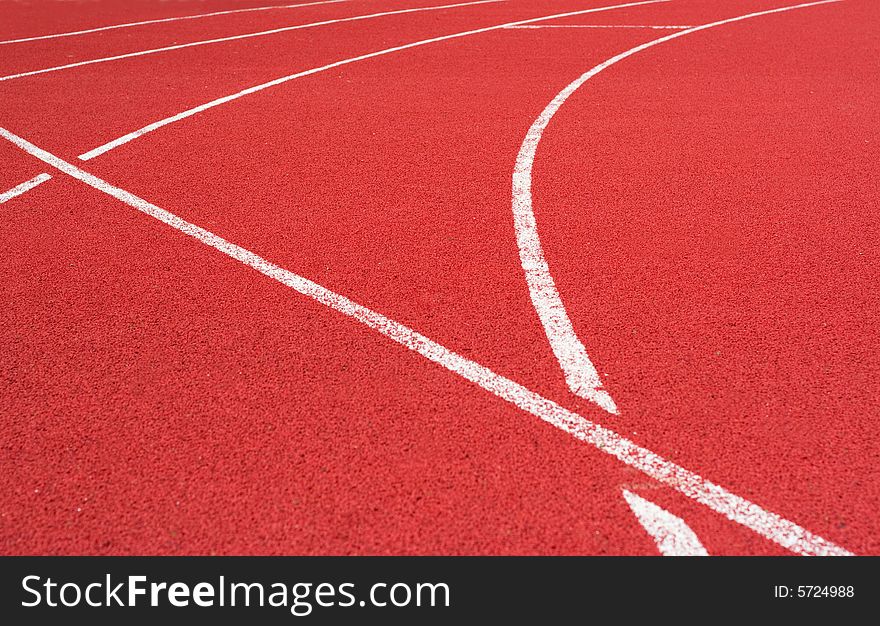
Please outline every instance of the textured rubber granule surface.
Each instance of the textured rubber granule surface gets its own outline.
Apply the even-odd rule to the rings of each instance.
[[[398,322],[854,553],[877,554],[880,443],[872,434],[880,408],[877,314],[878,252],[878,6],[868,0],[850,0],[741,20],[662,43],[615,64],[582,85],[553,117],[538,147],[533,174],[534,207],[543,251],[571,321],[620,412],[614,416],[570,392],[529,297],[517,248],[511,204],[513,166],[528,128],[554,96],[585,71],[625,50],[676,31],[644,28],[507,28],[411,48],[293,80],[195,114],[84,163],[76,156],[161,118],[281,76],[409,42],[615,2],[512,0],[342,23],[113,61],[0,82],[0,126],[181,217]],[[0,399],[0,553],[23,554],[658,554],[658,547],[621,496],[626,489],[684,519],[710,554],[786,554],[778,545],[352,320],[46,165],[3,140],[0,193],[45,170],[55,178],[0,205],[3,259]],[[6,74],[185,42],[433,4],[359,0],[288,10],[251,12],[8,45],[0,69]],[[250,2],[101,2],[15,5],[0,40],[273,3]],[[545,22],[562,25],[695,25],[785,6],[785,2],[674,0]]]

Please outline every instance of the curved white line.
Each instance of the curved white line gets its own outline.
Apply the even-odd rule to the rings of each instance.
[[[468,2],[436,6],[420,7],[333,19],[272,29],[268,30],[168,46],[112,56],[77,62],[14,74],[4,76],[0,76],[0,82],[96,64],[194,47],[265,36],[326,25],[370,19],[381,17],[425,11],[439,10],[506,1],[507,0],[474,0]]]
[[[353,63],[408,49],[452,39],[493,31],[510,26],[615,9],[665,2],[670,0],[641,0],[635,2],[594,8],[571,12],[544,16],[432,38],[353,57],[272,80],[211,101],[157,121],[106,143],[94,149],[79,155],[80,160],[87,161],[127,143],[135,139],[169,124],[185,119],[196,114],[243,97],[293,80]]]
[[[615,432],[583,417],[472,360],[465,358],[412,329],[303,277],[278,266],[259,256],[93,175],[0,127],[0,135],[26,152],[56,169],[146,214],[304,295],[367,326],[403,346],[559,429],[639,470],[715,511],[796,553],[807,555],[846,556],[852,553],[780,516],[758,506],[628,440]]]
[[[659,30],[672,29],[670,30],[691,28],[694,26],[686,25],[627,25],[609,24],[599,25],[571,24],[565,24],[561,25],[534,25],[512,26],[507,29],[543,29],[547,28],[566,29],[612,29],[616,28],[627,29],[661,29]]]
[[[259,11],[290,9],[319,5],[346,2],[351,0],[323,0],[307,3],[247,8],[213,12],[207,13],[148,20],[107,26],[67,32],[0,41],[0,45],[28,42],[49,39],[66,37],[118,29],[134,27],[144,25],[196,19],[239,13]]]
[[[664,509],[624,489],[622,495],[642,526],[654,540],[663,556],[708,556],[708,553],[696,534],[682,519],[670,513]]]
[[[539,317],[550,345],[560,365],[567,383],[572,392],[595,403],[611,413],[616,413],[617,409],[610,395],[604,390],[598,374],[573,326],[553,280],[542,249],[538,233],[531,190],[533,165],[538,145],[544,131],[555,114],[570,96],[588,80],[607,68],[628,57],[662,43],[704,30],[756,17],[841,1],[837,0],[820,0],[811,2],[752,13],[701,25],[667,35],[632,48],[613,57],[594,67],[564,88],[545,108],[530,127],[523,141],[517,157],[512,180],[512,208],[514,224],[521,262],[533,305]]]

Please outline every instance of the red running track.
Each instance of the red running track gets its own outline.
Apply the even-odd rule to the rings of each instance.
[[[537,148],[532,198],[544,253],[569,316],[620,412],[611,415],[570,393],[525,288],[511,212],[511,174],[530,124],[566,85],[603,60],[673,31],[642,28],[541,28],[496,30],[403,50],[287,82],[191,116],[84,163],[76,156],[154,121],[279,76],[428,38],[620,1],[510,1],[337,24],[108,62],[0,82],[0,125],[115,185],[381,314],[851,552],[877,555],[880,444],[872,431],[880,411],[878,312],[878,76],[880,7],[869,0],[850,0],[756,17],[690,34],[637,53],[585,82],[556,113]],[[757,533],[375,332],[54,169],[52,180],[1,205],[3,323],[0,442],[0,552],[7,554],[657,554],[660,550],[621,494],[632,492],[684,521],[710,554],[785,554],[772,532]],[[251,12],[4,45],[3,75],[166,45],[442,2],[354,1],[289,10]],[[270,3],[136,3],[104,1],[67,13],[24,4],[3,24],[0,40]],[[545,22],[560,25],[697,25],[797,2],[674,0]],[[6,141],[0,143],[0,193],[46,170],[46,165]]]

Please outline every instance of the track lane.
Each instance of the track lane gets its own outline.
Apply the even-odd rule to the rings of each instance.
[[[221,206],[214,206],[209,209],[205,206],[204,202],[205,198],[202,196],[201,201],[201,205],[195,210],[200,211],[208,211],[204,214],[199,214],[205,221],[201,223],[220,224],[222,229],[226,232],[230,232],[228,223],[223,223],[230,219],[228,212],[231,207]],[[243,238],[253,242],[254,233],[262,233],[267,232],[265,222],[261,223],[255,221],[255,217],[249,213],[246,215],[236,215],[232,220],[235,224],[235,228],[241,228],[241,234]],[[472,347],[467,348],[470,350],[475,348],[480,355],[492,361],[498,361],[499,354],[498,349],[498,345],[493,344],[473,346],[481,342],[472,342],[471,343]],[[273,244],[269,244],[273,250],[273,258],[278,258],[279,254],[284,254],[283,250],[279,250],[278,243],[278,234],[283,232],[285,248],[291,242],[290,238],[292,234],[289,229],[277,229],[271,230],[272,234]],[[392,308],[396,308],[400,307],[400,290],[401,280],[396,281],[389,281],[389,286],[398,289],[396,300],[398,301],[385,303]],[[526,366],[527,375],[538,375],[540,371],[534,365],[534,353],[526,353],[525,357],[531,364],[531,366]],[[489,290],[489,294],[481,294],[477,296],[478,300],[492,301],[492,297],[497,297],[498,292],[503,290],[497,285],[492,285],[495,291]],[[326,183],[322,188],[319,184],[316,192],[327,198],[331,199],[338,198],[343,195],[342,191],[338,194],[332,193],[327,193]],[[181,206],[181,194],[180,189],[190,186],[185,184],[179,188],[175,187],[173,199],[168,197],[168,201],[176,204],[176,206]],[[382,265],[381,261],[378,265],[367,265],[351,264],[348,270],[354,269],[358,276],[362,276],[363,272],[363,267],[378,268]],[[389,124],[392,120],[387,113],[379,117],[383,122],[384,126],[399,131],[400,126],[393,124]],[[272,169],[267,167],[265,159],[258,166],[259,160],[256,154],[244,161],[251,162],[251,159],[258,159],[254,163],[254,167],[262,169],[265,171]],[[302,263],[302,249],[308,246],[309,242],[306,243],[296,248],[298,254],[295,258],[290,259],[291,263]],[[260,152],[265,154],[269,141],[265,137],[261,137],[255,141],[260,148]],[[244,176],[245,180],[253,181],[255,184],[259,184],[265,187],[265,183],[257,183],[258,177],[256,174],[250,173]],[[327,216],[332,222],[339,219],[339,215],[338,208],[335,214],[328,206]],[[287,133],[278,133],[276,129],[266,129],[269,130],[276,130],[275,134],[284,138],[286,144],[295,134]],[[334,94],[342,104],[346,105],[347,109],[351,112],[350,103],[352,98],[338,98],[338,94]],[[349,145],[344,152],[351,156],[356,160],[362,160],[358,158],[357,151],[352,151]],[[351,175],[337,176],[338,180],[345,181],[350,185],[353,179]],[[381,153],[387,158],[389,150],[387,145],[380,145]],[[351,123],[359,125],[363,129],[364,119],[350,119]],[[474,278],[472,275],[468,275],[465,282],[473,288]],[[399,238],[391,237],[388,239],[399,241],[406,241],[407,237],[403,232]],[[327,149],[331,151],[335,150],[334,146],[328,141],[322,141],[321,144],[327,144]],[[406,114],[412,119],[413,110],[412,109],[412,103],[409,104],[410,108],[406,110]],[[437,126],[429,123],[423,126],[436,132]],[[393,72],[396,81],[405,73],[400,71]],[[448,108],[443,108],[442,111],[448,121],[450,111]],[[217,190],[224,194],[228,201],[228,188],[223,189],[219,188]],[[331,228],[333,224],[325,224],[319,220],[322,230],[325,228]],[[463,163],[473,162],[474,159],[455,159],[455,161],[460,161]],[[339,237],[338,241],[351,241],[352,234],[349,234],[349,238]],[[271,188],[273,193],[278,194],[277,182]],[[510,331],[510,327],[502,327],[498,329],[505,333]],[[473,118],[469,118],[466,122],[472,130]],[[485,88],[486,84],[484,80],[481,84],[478,80],[474,82],[481,85],[482,88]],[[473,99],[466,99],[465,102],[469,105],[473,105]],[[405,263],[406,259],[398,259],[396,263],[401,264]],[[268,157],[277,159],[278,155],[269,153]],[[396,173],[398,178],[405,175],[404,171]],[[427,102],[436,105],[436,100],[428,99]],[[193,209],[188,207],[182,210],[192,213]],[[358,285],[363,291],[362,280],[358,280]],[[416,268],[421,267],[415,259],[413,263]],[[204,150],[205,153],[213,154],[215,150]],[[503,364],[502,367],[510,368],[510,362]],[[345,255],[346,260],[351,261],[350,253]],[[399,254],[400,249],[394,249],[392,254]],[[406,84],[402,88],[412,88],[412,84]],[[457,322],[461,326],[461,317],[457,315]],[[546,72],[541,72],[541,76],[546,80]],[[460,143],[463,138],[457,137],[454,139]],[[309,216],[310,221],[315,217],[311,212]],[[424,315],[425,310],[422,306],[420,315]],[[481,208],[486,208],[478,203],[473,204]],[[370,170],[373,176],[377,175],[375,170]],[[424,173],[424,169],[417,172],[422,176]],[[419,218],[423,221],[425,216],[419,214]],[[367,84],[372,84],[375,79],[367,81]],[[440,170],[445,175],[449,175],[449,172]],[[216,161],[212,163],[212,167],[217,167]],[[199,205],[199,201],[194,199],[194,204]],[[375,103],[371,102],[367,106],[375,106]],[[486,319],[493,319],[491,313]],[[474,266],[479,267],[479,262],[475,262]],[[415,303],[417,308],[423,303]],[[256,216],[257,219],[263,219],[263,216]],[[545,364],[549,371],[550,363]],[[363,248],[369,250],[371,246],[366,246]],[[504,76],[500,76],[498,80],[503,80]],[[322,110],[321,107],[315,107],[316,110]],[[174,169],[179,169],[181,165],[177,165]],[[381,225],[387,228],[387,222]],[[485,320],[481,324],[485,329]],[[538,383],[546,386],[547,382]],[[394,176],[382,177],[392,179]],[[430,77],[435,81],[438,79],[435,77]],[[444,328],[443,331],[448,332],[448,328]],[[447,279],[448,277],[444,276],[439,278]],[[497,305],[497,300],[491,303]],[[487,134],[480,134],[481,138]],[[324,169],[324,174],[326,178],[326,169]],[[502,205],[506,208],[506,201]],[[453,302],[454,306],[460,303]],[[460,80],[460,75],[455,79]],[[311,138],[312,143],[314,143],[314,138]],[[247,207],[247,202],[242,205]],[[440,88],[438,85],[432,88]],[[278,103],[272,103],[274,107]],[[408,141],[412,137],[406,137]],[[282,158],[280,162],[286,162]],[[405,184],[402,190],[406,190]],[[334,244],[338,250],[338,244]],[[435,322],[432,318],[429,322]],[[455,311],[456,314],[460,313],[460,311]],[[437,278],[435,275],[430,278]],[[580,41],[580,46],[584,45]],[[371,137],[371,141],[376,140]],[[387,193],[387,189],[382,191]],[[317,211],[319,216],[321,211]],[[392,270],[397,269],[392,266]],[[383,236],[388,237],[387,233]],[[573,59],[574,62],[579,59]],[[303,120],[297,120],[299,123]],[[489,136],[493,133],[487,133]],[[240,192],[245,190],[236,190]],[[358,225],[363,228],[362,224]],[[537,68],[542,70],[545,68]],[[204,189],[203,185],[200,189]],[[286,219],[290,219],[280,215]],[[421,227],[425,228],[425,224]],[[443,53],[448,55],[448,52]],[[373,168],[376,165],[372,164]],[[497,108],[497,101],[495,105]],[[368,222],[374,220],[367,220]],[[236,239],[240,241],[243,239]],[[382,271],[385,271],[383,267]],[[515,273],[511,273],[513,276]]]
[[[351,1],[352,0],[317,0],[296,4],[277,5],[232,9],[172,17],[168,17],[90,27],[74,30],[0,40],[0,45],[11,45],[63,39],[99,33],[105,33],[122,29],[190,21],[215,17],[226,17],[243,13],[292,10],[313,6],[333,4]]]
[[[79,155],[79,160],[89,160],[141,136],[170,124],[249,95],[277,86],[296,79],[327,71],[350,64],[419,47],[456,39],[461,37],[478,35],[513,24],[528,23],[573,14],[569,12],[545,15],[516,22],[508,22],[414,41],[334,61],[330,63],[280,77],[270,81],[249,86],[245,89],[213,99],[172,115],[152,122],[134,131],[127,133]],[[2,194],[4,201],[8,201],[48,180],[51,176],[44,173],[14,185]],[[626,8],[647,6],[668,0],[638,0],[634,2],[612,5],[602,5],[573,12],[579,15]]]
[[[18,49],[18,56],[27,60],[23,69],[19,67],[8,74],[0,75],[0,82],[45,75],[103,63],[114,63],[140,57],[233,42],[247,42],[254,38],[280,36],[295,31],[340,23],[353,22],[434,10],[445,10],[501,2],[506,0],[471,0],[465,2],[412,6],[362,13],[344,13],[337,15],[320,14],[311,20],[301,18],[293,23],[287,21],[282,24],[261,24],[257,30],[253,27],[242,29],[224,23],[226,33],[203,34],[199,36],[179,38],[163,31],[166,39],[171,41],[158,46],[139,41],[128,51],[118,51],[103,55],[97,52],[82,55],[77,59],[61,50],[55,53],[66,58],[55,65],[45,61],[39,64],[34,61],[32,51]],[[8,57],[15,55],[5,55],[13,68],[18,59]]]
[[[704,516],[698,519],[696,523],[696,527],[700,528],[707,525],[711,525],[709,517]],[[722,543],[729,550],[731,545],[736,545],[736,539],[728,539],[726,536],[725,539]],[[363,78],[367,78],[366,82],[361,82],[360,85],[361,89],[366,84],[374,84],[369,81],[375,77],[373,74],[369,73]],[[751,549],[755,549],[757,547],[758,550],[766,550],[766,547],[762,548],[756,546],[752,543],[750,543],[749,546]],[[497,58],[492,60],[496,67],[499,62]],[[546,467],[546,461],[544,461],[538,464],[542,466],[542,467]],[[425,309],[423,306],[419,312],[424,313],[425,311],[431,309]],[[678,511],[681,511],[680,504],[678,508],[674,507],[676,506],[670,507]],[[612,511],[617,511],[616,505],[610,507]],[[706,544],[711,550],[713,547],[708,541]],[[338,97],[338,93],[331,92],[326,95],[330,95],[330,93]],[[734,532],[729,534],[731,537],[735,537],[736,533]],[[351,121],[357,121],[356,116],[349,114],[356,119]],[[443,101],[446,106],[448,106],[448,101]],[[181,185],[180,181],[178,181],[174,184]],[[411,83],[407,86],[411,87],[414,85]],[[389,241],[393,239],[392,237],[388,237]],[[471,52],[475,51],[471,47]],[[409,113],[413,113],[410,109]],[[421,117],[418,119],[426,119]],[[644,485],[641,489],[645,489]],[[649,485],[648,488],[652,488]],[[468,408],[468,413],[470,410]],[[418,81],[415,82],[418,84]],[[480,84],[479,82],[476,84]],[[690,518],[688,521],[690,522]]]
[[[0,44],[0,76],[85,60],[91,58],[110,56],[194,41],[204,40],[316,21],[402,8],[406,3],[399,0],[346,0],[338,3],[304,6],[289,10],[222,15],[200,19],[149,24],[118,30],[104,31],[62,38]]]
[[[440,15],[412,14],[371,20],[366,23],[352,22],[293,32],[281,38],[258,38],[245,45],[233,42],[119,61],[113,72],[105,72],[105,65],[85,66],[74,70],[10,81],[0,86],[5,103],[4,122],[67,156],[73,156],[141,126],[203,103],[270,80],[344,59],[422,40],[506,23],[511,21],[624,3],[611,0],[565,1],[541,1],[511,0],[506,2],[445,11]]]
[[[68,0],[64,2],[54,2],[51,11],[46,10],[45,3],[6,3],[3,22],[0,26],[0,40],[35,37],[51,34],[97,28],[139,21],[180,18],[194,14],[264,7],[274,3],[255,0],[180,0],[176,2],[155,2],[151,0]],[[296,4],[296,0],[290,3],[280,2],[275,4]]]

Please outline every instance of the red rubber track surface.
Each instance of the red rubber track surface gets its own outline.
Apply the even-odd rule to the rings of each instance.
[[[586,82],[554,116],[539,146],[533,174],[534,205],[543,249],[563,302],[621,414],[609,415],[569,391],[529,298],[517,249],[511,209],[511,173],[527,128],[559,90],[599,62],[673,30],[552,28],[499,30],[392,53],[285,83],[171,124],[84,164],[75,156],[156,120],[279,76],[408,42],[523,19],[612,4],[613,0],[512,1],[350,22],[115,61],[0,82],[0,125],[112,183],[394,320],[857,554],[880,554],[880,443],[874,433],[880,408],[878,211],[880,4],[853,0],[749,19],[681,37],[632,56]],[[710,554],[789,554],[773,543],[351,320],[59,172],[54,179],[0,206],[2,322],[0,326],[0,553],[19,554],[658,554],[657,547],[620,495],[626,488],[685,520]],[[0,46],[0,73],[6,74],[178,43],[441,2],[357,0],[292,10],[246,13]],[[274,2],[100,2],[16,2],[0,27],[0,40]],[[555,24],[696,25],[790,4],[779,0],[674,0],[548,22]],[[0,143],[0,193],[48,169],[5,140]]]

